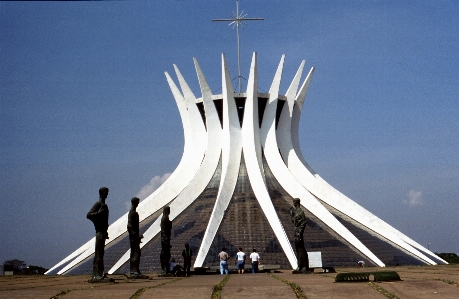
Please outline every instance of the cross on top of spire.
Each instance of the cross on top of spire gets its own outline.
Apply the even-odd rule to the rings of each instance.
[[[239,28],[243,26],[245,21],[257,21],[264,20],[264,18],[246,18],[244,17],[248,14],[244,14],[244,11],[239,12],[239,9],[238,0],[236,0],[236,13],[233,12],[232,18],[228,19],[213,19],[212,22],[230,22],[229,25],[233,25],[233,29],[235,26],[237,30],[237,39],[238,61],[238,92],[240,93],[242,92],[241,77],[242,79],[240,68],[240,39]]]

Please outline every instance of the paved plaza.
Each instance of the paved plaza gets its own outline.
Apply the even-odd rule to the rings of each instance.
[[[387,298],[414,299],[429,298],[454,299],[459,298],[459,265],[439,265],[435,266],[425,266],[374,268],[344,268],[336,269],[337,273],[317,273],[309,275],[293,275],[289,270],[282,270],[275,273],[260,273],[256,274],[246,273],[242,275],[235,273],[230,274],[228,279],[227,275],[197,275],[189,277],[158,277],[154,275],[148,280],[130,280],[121,275],[115,275],[109,276],[115,279],[115,283],[92,284],[87,282],[90,277],[79,275],[57,276],[0,276],[0,298],[14,299],[19,298],[47,299],[116,298],[131,299],[142,298],[190,298],[194,299],[203,298],[220,298],[253,298],[351,298],[355,299],[364,298]],[[403,281],[389,282],[347,282],[335,283],[334,278],[338,273],[375,271],[384,270],[395,270],[400,276]],[[216,294],[216,286],[222,286],[220,294]]]

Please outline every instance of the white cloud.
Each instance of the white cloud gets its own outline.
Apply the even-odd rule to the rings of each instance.
[[[423,204],[422,195],[422,191],[416,191],[412,189],[412,190],[409,191],[407,195],[408,199],[403,201],[404,204],[407,204],[411,206],[416,206],[421,205]]]
[[[147,197],[151,194],[158,188],[170,177],[171,173],[167,173],[162,176],[156,176],[152,178],[148,184],[141,188],[141,189],[136,196],[136,197],[140,198],[141,201]]]

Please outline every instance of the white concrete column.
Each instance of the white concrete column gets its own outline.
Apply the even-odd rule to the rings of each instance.
[[[244,118],[242,129],[242,135],[243,149],[249,180],[255,195],[263,211],[287,258],[294,269],[297,268],[297,261],[295,255],[288,238],[275,210],[266,185],[263,167],[261,149],[259,124],[258,113],[258,90],[257,57],[255,52],[253,55],[247,90],[247,97],[245,105]]]
[[[240,166],[242,145],[241,140],[241,131],[239,123],[232,85],[225,57],[222,53],[222,82],[223,104],[223,114],[222,163],[222,169],[219,189],[214,207],[209,221],[199,250],[193,267],[202,267],[213,240],[219,228],[225,212],[232,197],[237,181]]]

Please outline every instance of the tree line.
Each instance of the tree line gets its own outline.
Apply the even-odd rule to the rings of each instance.
[[[13,260],[8,260],[3,263],[3,271],[12,271],[14,275],[15,274],[28,275],[43,275],[48,269],[43,268],[43,267],[31,265],[27,266],[27,265],[24,261],[17,259],[11,259]]]

